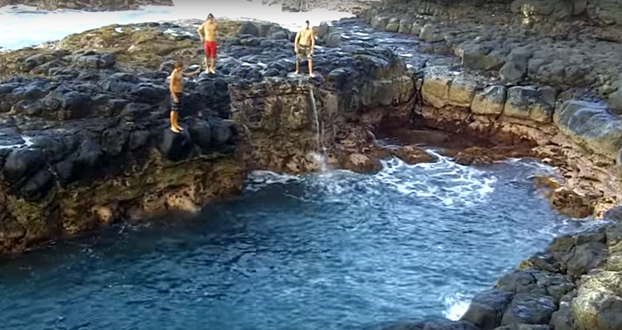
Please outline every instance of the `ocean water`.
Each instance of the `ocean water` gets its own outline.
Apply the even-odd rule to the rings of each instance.
[[[492,286],[500,275],[515,267],[521,260],[544,248],[554,236],[578,230],[586,224],[557,215],[533,187],[530,176],[551,174],[552,169],[530,160],[514,160],[479,168],[461,166],[437,155],[439,161],[430,164],[408,165],[396,159],[385,160],[382,171],[374,175],[365,175],[344,171],[334,171],[302,176],[281,175],[269,172],[255,172],[248,179],[243,196],[230,201],[207,206],[199,216],[189,221],[178,221],[173,218],[138,227],[118,226],[96,235],[59,243],[0,265],[0,325],[11,330],[67,329],[225,329],[236,330],[259,329],[377,329],[390,322],[404,320],[458,319],[464,313],[473,294]]]
[[[353,16],[347,13],[316,9],[309,12],[294,13],[282,12],[280,6],[263,6],[259,3],[242,0],[209,0],[205,1],[175,0],[176,6],[172,7],[164,6],[147,6],[137,10],[109,12],[87,12],[70,10],[44,11],[37,11],[35,7],[18,6],[14,7],[6,6],[0,8],[0,46],[6,50],[37,45],[44,42],[58,40],[69,34],[83,31],[111,24],[125,24],[147,22],[172,21],[187,19],[205,19],[209,13],[213,13],[217,19],[227,18],[236,19],[255,19],[276,22],[289,29],[300,29],[304,24],[305,20],[310,20],[312,25],[317,25],[322,21],[330,21]]]

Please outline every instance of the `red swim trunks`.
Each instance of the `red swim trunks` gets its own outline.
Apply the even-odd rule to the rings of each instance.
[[[210,58],[214,58],[216,57],[217,47],[216,41],[205,41],[204,44],[204,48],[206,57]]]

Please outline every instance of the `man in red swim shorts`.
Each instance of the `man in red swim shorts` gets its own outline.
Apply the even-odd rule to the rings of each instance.
[[[215,61],[217,49],[217,45],[216,41],[217,35],[217,24],[214,19],[214,16],[210,13],[208,16],[206,21],[198,28],[197,33],[199,34],[200,40],[204,42],[205,58],[204,64],[206,68],[206,72],[213,74],[215,73]]]

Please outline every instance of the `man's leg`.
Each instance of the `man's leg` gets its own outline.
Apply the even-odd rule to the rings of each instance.
[[[299,66],[300,62],[299,64],[300,61],[298,57],[297,57],[295,61],[295,74],[298,74],[299,72]]]
[[[177,111],[175,110],[171,110],[170,113],[170,117],[171,131],[178,133],[180,132],[177,126]]]
[[[209,45],[207,41],[206,41],[204,42],[203,43],[203,51],[205,52],[205,56],[203,59],[203,65],[205,68],[205,72],[208,73],[209,73]]]
[[[309,56],[307,60],[308,60],[309,75],[312,76],[314,76],[313,69],[313,61],[311,56]]]
[[[211,57],[210,60],[210,72],[213,74],[215,74],[215,57]]]

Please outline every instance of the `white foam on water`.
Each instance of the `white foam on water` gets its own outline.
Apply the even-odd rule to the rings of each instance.
[[[281,184],[295,181],[304,182],[308,197],[301,197],[306,199],[313,200],[312,196],[322,195],[321,202],[333,202],[337,203],[350,201],[353,194],[359,194],[364,192],[366,196],[383,195],[389,189],[404,196],[429,199],[431,203],[442,205],[447,208],[459,208],[470,207],[483,203],[494,190],[494,186],[497,180],[492,174],[475,168],[457,164],[448,158],[429,151],[433,155],[437,157],[438,162],[410,165],[396,158],[382,161],[383,169],[375,175],[364,175],[345,170],[334,170],[328,169],[315,174],[300,176],[292,176],[276,174],[271,172],[256,172],[248,179],[246,191],[256,191],[270,184]],[[321,154],[315,154],[316,162],[322,162]]]
[[[490,174],[472,167],[460,165],[430,150],[426,151],[435,156],[439,161],[432,163],[425,163],[410,165],[396,158],[382,162],[385,168],[376,175],[383,182],[393,187],[402,194],[434,199],[446,207],[470,207],[485,201],[488,196],[494,191],[494,185],[497,179]]]
[[[6,6],[0,8],[0,46],[7,50],[36,45],[47,41],[58,40],[70,34],[92,29],[111,24],[125,24],[149,22],[175,21],[189,19],[197,19],[204,20],[209,13],[213,13],[217,19],[247,19],[269,21],[277,23],[291,30],[303,28],[305,20],[310,20],[313,25],[318,25],[322,21],[338,20],[353,15],[346,13],[319,9],[308,12],[300,12],[296,13],[282,12],[280,6],[264,6],[244,0],[229,0],[225,1],[215,0],[201,1],[185,0],[175,0],[175,7],[161,6],[146,6],[136,10],[105,12],[88,12],[73,10],[37,11],[35,7],[21,6]]]
[[[470,304],[471,298],[466,295],[459,293],[454,293],[456,294],[449,295],[442,298],[444,303],[445,309],[443,313],[446,318],[450,320],[455,321],[459,320],[466,312]]]

